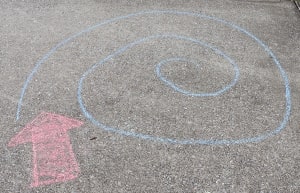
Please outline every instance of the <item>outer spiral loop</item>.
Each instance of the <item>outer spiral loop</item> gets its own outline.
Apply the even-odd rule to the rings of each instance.
[[[122,135],[160,142],[182,144],[204,144],[209,145],[232,144],[237,144],[253,142],[258,142],[268,138],[278,133],[285,128],[289,118],[291,110],[291,101],[289,81],[283,68],[273,52],[259,39],[251,33],[244,29],[230,22],[214,17],[196,13],[177,11],[166,11],[154,10],[152,11],[144,11],[110,19],[90,27],[62,41],[55,46],[37,62],[34,68],[27,78],[21,91],[21,95],[19,101],[16,115],[16,119],[19,120],[22,104],[22,102],[26,92],[27,87],[33,77],[38,71],[39,67],[47,61],[50,56],[60,48],[76,38],[91,31],[114,22],[145,15],[161,15],[165,14],[186,16],[193,17],[197,19],[205,19],[232,28],[249,37],[265,50],[266,53],[272,58],[275,65],[278,69],[284,83],[285,89],[285,111],[282,120],[278,126],[273,130],[254,137],[235,139],[177,139],[165,137],[155,136],[123,130],[122,129],[110,127],[100,122],[89,112],[87,110],[82,99],[82,85],[86,77],[98,67],[105,64],[108,61],[136,45],[149,40],[157,38],[173,38],[192,42],[210,49],[219,55],[220,55],[232,64],[235,74],[233,79],[230,84],[217,91],[210,93],[192,93],[180,88],[165,78],[163,76],[160,72],[160,67],[171,60],[161,61],[156,68],[156,72],[161,80],[178,91],[191,96],[215,96],[223,93],[235,85],[239,77],[239,71],[237,66],[233,60],[222,51],[204,42],[183,36],[166,34],[168,35],[158,35],[146,37],[135,41],[120,48],[116,51],[98,62],[88,69],[82,76],[79,81],[77,95],[78,102],[83,114],[95,125],[107,131],[114,132]]]

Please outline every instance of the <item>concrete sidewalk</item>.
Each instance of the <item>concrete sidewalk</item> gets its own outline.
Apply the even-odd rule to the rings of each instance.
[[[248,192],[297,193],[300,189],[299,147],[300,115],[300,15],[292,1],[193,0],[183,1],[168,0],[164,1],[141,0],[125,1],[104,1],[100,0],[80,1],[6,1],[0,3],[0,87],[2,91],[0,95],[1,131],[0,184],[2,192],[53,192],[64,193],[151,192],[167,193],[184,192],[191,193]]]

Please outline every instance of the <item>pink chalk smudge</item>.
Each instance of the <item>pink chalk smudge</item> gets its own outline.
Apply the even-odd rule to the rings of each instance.
[[[31,187],[34,187],[71,180],[76,178],[80,172],[79,167],[74,155],[69,137],[66,130],[81,126],[83,122],[55,114],[47,113],[43,112],[32,121],[32,122],[28,124],[16,135],[12,138],[8,144],[11,147],[21,144],[30,142],[32,143],[33,157],[33,166]]]

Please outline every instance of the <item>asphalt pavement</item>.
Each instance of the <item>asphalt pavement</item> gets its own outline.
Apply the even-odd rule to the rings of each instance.
[[[39,192],[76,193],[141,192],[176,193],[300,193],[300,188],[300,54],[300,14],[294,3],[288,0],[167,0],[163,1],[149,0],[90,0],[86,1],[58,0],[27,0],[21,1],[0,1],[0,116],[1,137],[0,176],[1,193],[35,193]]]

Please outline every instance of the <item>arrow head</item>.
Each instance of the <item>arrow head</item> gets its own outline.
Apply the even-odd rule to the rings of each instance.
[[[11,147],[21,144],[35,141],[38,136],[38,132],[44,133],[46,132],[50,132],[54,130],[61,129],[64,131],[66,131],[73,128],[80,127],[83,123],[81,121],[63,116],[61,115],[50,113],[43,112],[35,118],[32,122],[28,124],[16,135],[9,141],[8,146]],[[31,132],[35,132],[35,137],[33,137],[33,133]]]
[[[26,126],[23,129],[9,141],[8,146],[11,147],[17,146],[17,145],[29,142],[31,142],[31,128]]]
[[[68,130],[74,128],[79,127],[84,123],[78,120],[66,117],[61,115],[50,113],[42,112],[41,114],[32,121],[31,126],[32,128],[39,127],[44,127],[44,129],[51,130],[52,127],[58,127],[58,126],[66,130]]]

